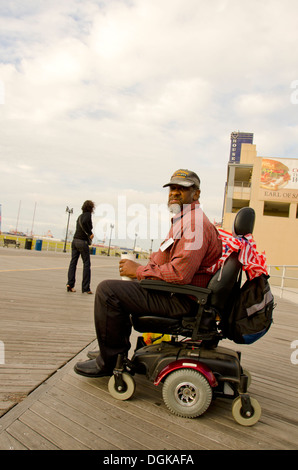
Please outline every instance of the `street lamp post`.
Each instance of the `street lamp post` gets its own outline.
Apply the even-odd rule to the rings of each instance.
[[[133,253],[135,253],[136,241],[137,237],[137,233],[135,233],[135,238],[134,242]]]
[[[107,255],[110,256],[110,247],[111,243],[112,231],[114,227],[114,225],[112,224],[110,224],[110,235],[109,242],[108,251]]]
[[[66,207],[66,211],[68,214],[68,218],[66,231],[64,247],[63,252],[66,252],[66,248],[68,232],[70,216],[70,214],[74,213],[73,212],[73,208],[71,209],[70,210],[68,206]]]

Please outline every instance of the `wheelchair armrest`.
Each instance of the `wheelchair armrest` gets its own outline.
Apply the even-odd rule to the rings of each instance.
[[[163,291],[180,294],[188,295],[196,297],[199,304],[206,304],[208,296],[212,291],[211,289],[205,288],[189,285],[183,285],[168,283],[164,281],[157,280],[151,279],[144,279],[139,282],[143,288],[148,289]]]

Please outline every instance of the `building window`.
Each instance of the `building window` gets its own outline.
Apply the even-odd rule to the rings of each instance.
[[[232,213],[236,213],[237,212],[243,207],[249,207],[249,202],[248,200],[240,199],[232,199]]]
[[[285,217],[289,217],[290,203],[284,203],[269,201],[264,201],[264,205],[263,214],[264,216]]]
[[[245,187],[250,187],[251,185],[252,169],[252,165],[248,166],[242,165],[240,166],[236,166],[235,169],[235,176],[234,180],[235,182],[234,184],[238,186],[240,182]]]

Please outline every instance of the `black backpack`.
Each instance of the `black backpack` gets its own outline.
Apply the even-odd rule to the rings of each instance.
[[[263,274],[251,280],[247,280],[240,289],[241,280],[239,280],[232,295],[234,299],[231,310],[223,326],[223,332],[226,337],[239,344],[251,344],[263,336],[269,329],[273,320],[274,299],[268,281],[269,276]]]

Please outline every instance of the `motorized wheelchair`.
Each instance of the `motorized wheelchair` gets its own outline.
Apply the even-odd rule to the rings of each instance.
[[[179,416],[193,418],[203,414],[208,408],[214,397],[233,398],[232,414],[237,423],[246,426],[254,425],[260,419],[261,411],[259,403],[248,395],[247,391],[250,381],[250,374],[241,367],[241,354],[226,347],[218,346],[219,341],[225,338],[220,324],[229,313],[233,300],[233,290],[242,267],[236,251],[227,258],[222,268],[214,274],[206,289],[189,285],[177,285],[155,280],[141,280],[141,284],[145,289],[195,296],[198,306],[196,317],[167,318],[150,316],[131,317],[133,328],[139,333],[150,332],[171,335],[171,341],[146,345],[140,335],[132,359],[119,355],[116,367],[108,384],[110,394],[117,399],[122,400],[130,399],[135,390],[134,374],[143,374],[156,385],[163,383],[162,393],[164,402],[170,411]],[[236,214],[233,231],[234,237],[252,233],[256,214],[252,208],[244,207]]]

